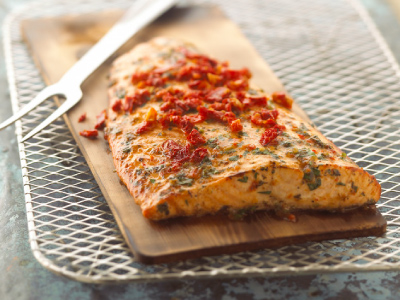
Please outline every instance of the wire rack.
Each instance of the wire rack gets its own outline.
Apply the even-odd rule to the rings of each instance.
[[[266,250],[210,257],[173,263],[148,266],[137,262],[127,246],[91,172],[63,120],[59,119],[29,141],[21,144],[21,138],[55,109],[53,101],[46,102],[16,124],[21,160],[30,242],[35,257],[47,268],[59,274],[81,281],[95,283],[147,280],[177,279],[187,276],[197,278],[239,276],[297,274],[346,271],[399,270],[400,265],[400,111],[400,75],[399,68],[364,8],[355,0],[311,0],[225,1],[215,1],[241,29],[265,59],[322,132],[331,139],[362,167],[376,176],[383,188],[382,198],[377,206],[388,222],[387,233],[383,238],[372,237],[309,243],[284,247],[274,250]],[[9,15],[4,25],[4,41],[8,74],[13,110],[17,111],[43,88],[44,84],[21,37],[19,25],[22,19],[80,13],[127,7],[131,1],[101,0],[58,0],[36,2]],[[189,4],[199,4],[207,1],[190,1]]]

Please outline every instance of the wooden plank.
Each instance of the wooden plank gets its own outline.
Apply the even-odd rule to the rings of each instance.
[[[166,36],[184,39],[194,43],[205,52],[221,60],[229,60],[233,67],[248,67],[254,75],[253,82],[268,92],[283,90],[282,85],[265,62],[233,23],[224,17],[218,9],[207,7],[174,8],[156,22],[142,31],[136,36],[84,83],[83,88],[84,96],[81,102],[69,112],[66,121],[111,208],[125,238],[138,259],[147,263],[156,263],[188,258],[257,249],[265,247],[274,247],[307,241],[383,234],[387,223],[376,209],[363,209],[344,214],[314,213],[304,213],[299,215],[296,223],[287,222],[267,212],[260,212],[241,221],[233,221],[224,216],[208,216],[194,219],[182,218],[158,222],[149,221],[142,216],[140,210],[125,187],[121,185],[118,177],[115,173],[111,155],[105,142],[102,138],[92,141],[80,137],[78,132],[93,127],[96,115],[107,106],[107,74],[110,64],[115,57],[129,49],[134,45],[156,36]],[[118,11],[109,11],[104,13],[59,17],[61,18],[27,20],[23,22],[23,34],[47,83],[52,83],[58,80],[67,69],[74,64],[84,52],[102,36],[122,13]],[[80,115],[87,112],[88,120],[82,123],[77,122]],[[304,118],[308,118],[297,105],[295,111]]]

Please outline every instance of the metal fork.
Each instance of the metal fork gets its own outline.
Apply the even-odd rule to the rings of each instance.
[[[109,30],[107,34],[90,49],[74,66],[69,69],[57,83],[50,85],[45,88],[32,100],[14,115],[0,124],[0,131],[25,115],[47,99],[53,96],[62,96],[66,100],[45,120],[25,136],[22,140],[22,143],[36,134],[65,113],[81,100],[82,96],[81,84],[108,58],[125,43],[128,39],[171,7],[176,4],[177,0],[137,0],[117,23]]]

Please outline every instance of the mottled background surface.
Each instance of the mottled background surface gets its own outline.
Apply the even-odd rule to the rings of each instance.
[[[0,281],[0,299],[222,299],[226,300],[233,299],[400,299],[400,272],[345,273],[282,277],[211,280],[186,280],[152,283],[135,283],[119,285],[91,285],[81,283],[55,275],[45,269],[36,261],[31,252],[28,240],[27,225],[21,173],[16,139],[14,133],[14,126],[0,132],[0,269],[2,273]],[[362,0],[384,36],[398,61],[400,61],[400,0]],[[11,106],[7,84],[3,49],[1,45],[0,52],[0,121],[11,115]],[[8,12],[29,0],[0,0],[0,18],[2,22]]]

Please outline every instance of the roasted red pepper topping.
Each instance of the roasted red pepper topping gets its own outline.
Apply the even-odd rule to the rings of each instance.
[[[194,115],[188,115],[184,116],[192,123],[195,124],[200,123],[204,121],[205,121],[205,120],[204,116],[200,115],[201,114],[198,114]]]
[[[198,148],[194,150],[191,156],[191,158],[190,160],[195,163],[200,163],[204,158],[208,156],[208,150],[205,148]]]
[[[272,128],[267,128],[264,132],[261,137],[260,142],[263,146],[266,146],[276,139],[278,135],[278,129],[275,127],[270,127]]]
[[[228,88],[224,87],[217,87],[217,88],[210,90],[206,95],[204,100],[211,103],[217,102],[221,102],[224,99],[229,97],[231,93],[231,92]]]
[[[202,102],[200,98],[194,98],[180,99],[177,97],[169,93],[167,93],[162,96],[162,100],[164,101],[160,108],[162,111],[167,112],[172,109],[180,110],[183,113],[196,109]]]
[[[263,125],[263,121],[261,117],[260,113],[254,113],[251,117],[251,122],[256,125],[261,126]]]
[[[167,79],[168,78],[163,78],[160,73],[152,72],[138,72],[133,74],[131,79],[132,83],[137,85],[141,88],[143,88],[147,86],[155,86],[159,87],[164,85]]]
[[[159,120],[159,121],[164,129],[170,127],[168,126],[174,125],[181,129],[186,135],[190,133],[192,130],[194,126],[193,122],[191,121],[191,117],[186,115],[182,117],[180,115],[174,114],[169,114],[164,116]]]
[[[265,127],[267,128],[275,126],[277,124],[276,121],[277,118],[279,113],[276,109],[272,110],[262,109],[261,111],[254,113],[251,117],[251,122],[256,125]]]
[[[196,147],[201,145],[205,143],[206,143],[206,139],[195,129],[193,129],[187,137],[187,139],[192,145]]]
[[[112,106],[112,110],[115,112],[119,112],[122,108],[122,100],[120,99],[116,99],[113,104]]]
[[[150,92],[146,89],[138,89],[140,90],[136,90],[134,94],[130,96],[126,96],[124,100],[123,107],[122,107],[124,111],[128,112],[132,112],[134,108],[142,105],[147,102],[150,98]]]
[[[227,87],[234,91],[242,91],[247,90],[249,86],[248,81],[248,79],[240,79],[233,81],[229,81],[226,83]]]
[[[237,132],[242,131],[243,127],[243,125],[241,123],[240,119],[237,119],[233,121],[229,124],[232,131],[233,132]]]
[[[188,51],[186,50],[188,49],[181,48],[185,50],[181,50],[183,53],[184,51],[185,56],[191,60],[195,60],[199,65],[208,66],[212,67],[213,68],[217,66],[218,64],[219,63],[215,60],[205,55],[200,54],[196,53],[192,53]]]
[[[143,122],[139,124],[139,126],[136,130],[136,134],[141,134],[147,131],[153,127],[155,122],[147,121],[143,121]]]
[[[209,86],[207,82],[203,80],[192,80],[194,81],[189,81],[188,86],[193,89],[198,90],[204,90],[208,88]]]
[[[133,84],[136,84],[140,82],[145,81],[147,80],[150,74],[147,72],[137,72],[133,74],[131,80]]]
[[[86,113],[84,113],[79,117],[78,122],[80,123],[85,121],[86,119]]]
[[[180,116],[182,115],[182,111],[173,109],[168,111],[168,114],[163,115],[158,121],[161,125],[163,129],[170,128],[168,127],[174,124],[178,124],[176,122],[174,123],[175,118],[172,117],[176,116]]]
[[[298,134],[298,137],[303,140],[305,140],[307,137],[301,134]]]
[[[225,68],[222,72],[222,75],[228,80],[236,80],[244,78],[242,77],[249,79],[251,78],[251,72],[246,68],[244,68],[240,70],[226,69]]]
[[[105,127],[105,123],[107,116],[106,110],[103,110],[100,114],[96,116],[97,121],[95,125],[95,129],[100,130],[101,130]]]
[[[293,108],[292,107],[293,101],[294,100],[285,94],[286,93],[280,92],[274,92],[272,95],[272,100],[277,103],[289,109]]]
[[[249,108],[255,106],[266,106],[267,102],[267,97],[262,95],[260,96],[253,96],[247,97],[243,99],[243,103],[246,108]]]
[[[277,138],[285,128],[285,127],[280,125],[276,125],[270,128],[267,128],[264,132],[261,137],[260,142],[263,146],[266,146],[270,144],[275,144]]]
[[[238,70],[230,69],[228,63],[221,63],[202,54],[193,53],[187,49],[182,47],[177,50],[185,56],[176,62],[144,72],[138,72],[132,76],[132,83],[138,88],[134,95],[126,96],[124,100],[120,102],[116,101],[111,109],[115,111],[123,110],[129,112],[148,101],[150,97],[149,87],[155,88],[162,87],[164,89],[155,89],[155,99],[163,102],[159,108],[164,113],[158,116],[158,121],[164,129],[175,125],[182,130],[190,144],[197,147],[205,143],[205,138],[194,128],[194,124],[209,120],[217,121],[228,125],[232,132],[239,132],[244,129],[240,119],[235,115],[255,107],[260,107],[259,111],[253,114],[250,119],[253,124],[266,128],[260,139],[261,144],[266,145],[272,143],[283,129],[277,124],[278,110],[271,110],[265,109],[269,99],[263,95],[258,95],[249,89],[249,81],[251,74],[249,70],[245,68]],[[271,96],[275,102],[285,107],[290,108],[292,104],[292,99],[283,93],[275,93]],[[167,80],[183,82],[187,85],[187,90],[174,87],[164,87]],[[137,130],[137,133],[143,133],[153,126],[145,120]],[[197,110],[199,114],[192,114]]]
[[[205,121],[206,120],[208,119],[220,121],[224,123],[227,123],[233,132],[241,131],[243,128],[240,121],[233,112],[227,111],[219,111],[207,108],[203,106],[198,108],[199,112],[199,115],[203,117]]]
[[[263,109],[260,111],[262,119],[265,120],[273,119],[276,120],[279,114],[278,110],[276,110],[276,109],[272,110]]]
[[[96,138],[98,135],[98,130],[94,129],[95,130],[84,130],[79,132],[80,135],[87,138]]]
[[[227,104],[217,102],[212,104],[209,107],[215,110],[226,110],[231,111],[231,109],[226,109]],[[229,105],[228,108],[230,108]]]
[[[209,119],[214,120],[222,121],[222,120],[224,113],[225,112],[220,111],[212,110],[214,109],[209,109],[203,106],[202,106],[198,108],[199,113],[204,119],[205,120]]]
[[[189,159],[190,157],[190,145],[183,146],[179,144],[176,141],[172,140],[167,140],[161,145],[161,149],[164,155],[168,157],[171,160],[177,162],[183,162]]]
[[[185,134],[189,134],[192,130],[194,126],[193,122],[192,122],[188,116],[184,116],[180,118],[178,126]]]
[[[208,154],[208,150],[204,148],[198,148],[191,152],[190,149],[190,145],[183,146],[179,144],[173,140],[166,140],[161,146],[161,151],[168,159],[174,163],[174,170],[177,171],[182,163],[189,161],[196,163],[201,162]]]

